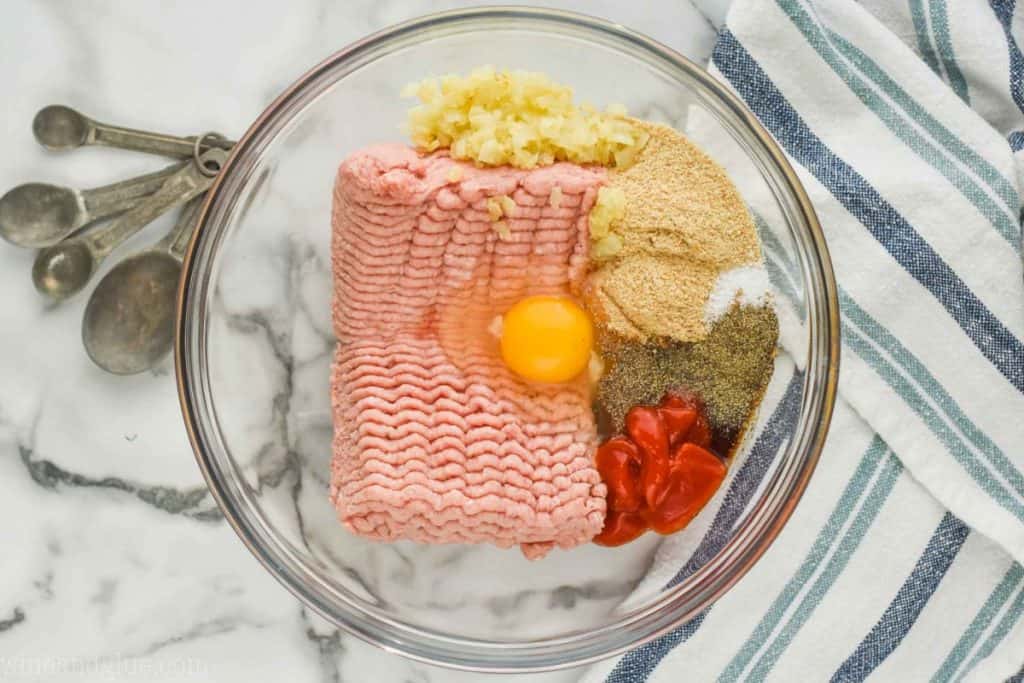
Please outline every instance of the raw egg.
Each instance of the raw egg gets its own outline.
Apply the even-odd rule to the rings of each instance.
[[[585,311],[568,298],[542,295],[528,297],[515,304],[505,315],[502,322],[500,343],[503,360],[512,371],[528,380],[553,383],[571,380],[588,367],[593,343],[593,330],[591,322]]]

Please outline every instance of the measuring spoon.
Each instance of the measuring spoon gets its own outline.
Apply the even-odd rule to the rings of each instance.
[[[37,290],[53,300],[60,301],[73,295],[84,287],[105,257],[119,245],[153,220],[178,204],[185,202],[207,190],[227,158],[227,151],[211,148],[200,155],[197,162],[190,163],[168,178],[160,189],[110,223],[98,229],[46,248],[39,252],[33,266],[32,277]]]
[[[179,163],[159,171],[102,187],[83,190],[43,183],[30,183],[13,188],[0,198],[0,237],[13,244],[25,247],[43,247],[55,244],[88,223],[122,212],[137,204],[139,199],[158,190],[169,177],[184,167],[185,163]]]
[[[173,342],[173,328],[175,308],[175,294],[180,274],[183,255],[191,237],[202,201],[201,195],[191,200],[184,208],[174,228],[155,245],[120,262],[101,279],[87,303],[82,324],[82,340],[89,357],[101,368],[115,374],[125,375],[138,373],[154,367],[171,349]]]
[[[69,107],[61,105],[50,105],[40,110],[33,119],[33,132],[38,142],[46,148],[55,151],[69,150],[88,145],[102,145],[174,157],[186,158],[192,156],[196,141],[195,137],[180,137],[114,126],[98,122]],[[200,152],[211,148],[230,149],[235,143],[220,136],[206,135],[200,145]]]

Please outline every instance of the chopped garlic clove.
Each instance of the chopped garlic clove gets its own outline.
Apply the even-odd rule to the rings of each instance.
[[[475,69],[466,77],[451,75],[405,86],[402,96],[416,96],[421,103],[411,108],[408,115],[408,126],[413,143],[427,152],[447,146],[455,159],[469,159],[484,165],[510,164],[524,169],[550,164],[558,160],[615,165],[618,159],[631,160],[646,141],[646,133],[634,122],[625,117],[625,109],[620,105],[611,105],[605,113],[589,105],[574,106],[572,89],[554,82],[544,74],[521,71],[498,71],[488,69]]]
[[[609,234],[596,242],[593,247],[591,254],[593,258],[598,260],[611,258],[619,253],[623,247],[622,239],[617,234]]]
[[[563,197],[563,193],[560,186],[555,186],[552,190],[550,195],[549,202],[550,206],[557,209],[561,206],[561,202]]]
[[[625,214],[625,194],[621,188],[602,186],[598,191],[597,199],[589,215],[590,235],[592,239],[599,240],[608,236],[615,224],[622,220]]]
[[[506,195],[501,195],[498,199],[504,216],[511,216],[512,213],[516,206],[515,201],[510,197]]]
[[[489,324],[487,330],[494,338],[499,339],[501,338],[503,331],[503,317],[500,315],[496,315]]]
[[[588,375],[589,379],[592,384],[597,384],[604,375],[606,369],[606,365],[601,357],[596,351],[592,351],[588,365]]]
[[[488,213],[491,221],[494,222],[499,220],[503,216],[503,212],[501,204],[496,198],[489,198],[486,203]]]

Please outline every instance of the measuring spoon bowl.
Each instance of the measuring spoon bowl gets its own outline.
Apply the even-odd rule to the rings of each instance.
[[[88,301],[83,319],[82,341],[88,355],[99,367],[118,375],[137,374],[153,367],[168,354],[172,346],[175,309],[175,295],[181,270],[181,262],[168,252],[151,250],[130,257],[119,263],[103,277]]]
[[[52,105],[44,108],[37,113],[33,120],[33,132],[38,142],[46,148],[52,150],[60,150],[73,149],[88,143],[89,132],[92,126],[89,119],[75,110],[61,105]]]
[[[54,301],[61,301],[70,297],[83,289],[97,269],[99,262],[88,243],[80,241],[71,241],[66,243],[48,247],[40,251],[33,264],[32,277],[35,288],[43,295]]]
[[[84,225],[85,209],[79,193],[70,188],[44,183],[29,183],[14,188],[0,198],[0,234],[6,241],[21,246],[29,247],[44,246],[56,242],[73,230]]]
[[[201,194],[185,205],[174,228],[162,239],[150,248],[122,261],[102,278],[88,301],[82,321],[82,340],[88,355],[98,366],[114,374],[134,374],[152,368],[169,353],[173,345],[174,296],[181,270],[181,250],[191,237],[202,200]]]
[[[178,163],[158,171],[101,187],[83,190],[44,183],[27,183],[14,188],[0,197],[0,237],[15,245],[36,248],[56,244],[87,224],[130,209],[142,199],[158,190],[168,178],[182,169],[186,164]]]

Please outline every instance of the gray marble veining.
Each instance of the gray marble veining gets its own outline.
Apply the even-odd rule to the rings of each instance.
[[[194,463],[181,423],[169,364],[137,377],[110,377],[93,367],[79,345],[78,332],[84,297],[53,307],[34,294],[29,277],[32,252],[0,246],[0,472],[4,551],[0,564],[0,679],[33,680],[33,671],[65,671],[53,680],[76,680],[74,666],[93,665],[113,680],[138,680],[130,668],[140,660],[184,674],[165,680],[330,681],[478,681],[482,677],[431,668],[387,654],[329,626],[282,589],[247,552],[223,520]],[[279,91],[322,57],[373,30],[436,9],[482,3],[417,0],[299,0],[289,3],[136,3],[11,0],[5,4],[0,38],[12,59],[0,60],[0,76],[12,93],[0,118],[0,135],[6,151],[0,166],[0,189],[35,179],[85,187],[152,170],[152,161],[130,153],[92,149],[64,155],[40,151],[29,132],[33,113],[44,104],[63,101],[104,120],[184,134],[213,129],[238,136]],[[312,501],[326,488],[326,478],[301,483],[298,459],[312,456],[303,440],[324,427],[312,398],[294,390],[296,373],[324,373],[332,343],[327,312],[313,307],[323,297],[301,273],[326,269],[326,255],[304,244],[276,245],[284,307],[230,307],[230,334],[253,335],[261,343],[244,345],[275,370],[267,380],[274,398],[253,433],[253,486],[287,497],[297,516],[316,514]],[[706,62],[729,0],[616,2],[535,2],[608,17],[663,41],[697,61]],[[633,586],[598,580],[573,586],[544,584],[486,598],[495,624],[514,618],[526,604],[553,613],[570,611],[589,601],[617,599]],[[401,599],[425,588],[416,576],[417,547],[380,547],[369,561],[379,563]],[[457,564],[480,561],[471,549],[450,548],[428,554],[430,562]],[[129,242],[125,253],[154,240],[171,226],[168,216]],[[535,679],[573,681],[579,672],[567,671]],[[443,605],[455,615],[466,606],[453,602]],[[354,581],[370,580],[350,566]]]

